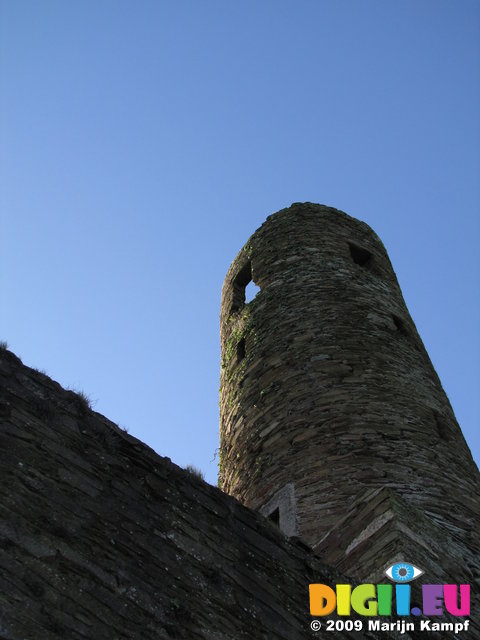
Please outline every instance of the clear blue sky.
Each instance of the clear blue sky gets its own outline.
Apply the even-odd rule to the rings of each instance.
[[[183,467],[190,462],[204,471],[209,482],[216,483],[215,449],[218,445],[219,311],[221,285],[231,260],[267,215],[298,200],[332,205],[368,223],[380,235],[390,255],[410,311],[448,395],[477,462],[480,458],[479,408],[480,372],[479,235],[480,217],[480,3],[476,0],[259,0],[93,0],[0,0],[1,184],[1,337],[28,365],[41,368],[63,385],[83,390],[93,399],[95,408]]]

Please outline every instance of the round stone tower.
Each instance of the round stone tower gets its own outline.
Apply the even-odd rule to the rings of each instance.
[[[219,484],[222,489],[275,521],[287,535],[297,535],[314,547],[344,517],[352,503],[368,490],[392,489],[403,503],[420,509],[455,534],[469,535],[474,517],[474,493],[478,488],[478,472],[447,398],[406,307],[386,250],[374,232],[365,224],[337,210],[320,205],[297,203],[269,217],[244,246],[230,267],[223,286],[221,312],[220,467]],[[248,303],[245,295],[251,280],[260,290]]]

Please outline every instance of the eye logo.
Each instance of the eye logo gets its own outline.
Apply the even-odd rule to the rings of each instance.
[[[328,616],[337,609],[337,616],[349,616],[352,610],[360,616],[391,616],[394,606],[398,617],[421,616],[425,618],[444,615],[444,610],[453,616],[470,616],[470,584],[425,584],[419,585],[417,596],[423,606],[412,606],[411,599],[412,587],[409,583],[424,574],[423,570],[407,562],[397,562],[385,569],[385,575],[396,584],[361,584],[353,588],[348,584],[336,584],[336,590],[325,584],[309,584],[310,606],[311,616]],[[428,621],[422,620],[421,630],[444,630],[440,623],[434,623],[430,629]],[[402,621],[403,627],[396,627],[402,635],[409,624],[407,631],[414,630],[414,624]],[[380,630],[379,624],[368,627],[369,629]],[[389,630],[382,625],[381,630]],[[469,621],[465,621],[465,630]],[[455,627],[456,634],[460,627]],[[450,622],[445,624],[454,625]]]
[[[424,573],[422,570],[409,563],[395,563],[386,569],[385,574],[388,578],[395,582],[400,583],[407,583],[417,578]]]

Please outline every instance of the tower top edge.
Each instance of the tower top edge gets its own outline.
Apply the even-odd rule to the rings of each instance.
[[[268,215],[262,224],[250,236],[233,261],[227,273],[227,277],[235,270],[239,260],[243,260],[245,253],[250,253],[252,245],[257,243],[266,234],[275,233],[277,224],[284,225],[293,229],[298,221],[301,226],[296,229],[299,229],[312,224],[316,227],[325,223],[327,227],[332,223],[340,228],[349,229],[354,241],[357,232],[361,236],[367,236],[383,249],[383,244],[373,229],[366,223],[358,218],[351,216],[345,212],[332,206],[305,201],[307,202],[294,202],[289,206]]]
[[[306,201],[304,202],[294,202],[288,207],[283,208],[267,216],[265,220],[256,230],[252,235],[250,239],[255,236],[273,223],[283,219],[289,219],[293,221],[296,216],[303,218],[306,217],[311,219],[316,218],[326,220],[331,220],[337,222],[341,222],[355,226],[372,235],[379,239],[375,232],[367,223],[360,219],[350,215],[344,211],[326,204],[316,203]]]
[[[277,217],[281,214],[286,215],[293,215],[296,213],[301,213],[310,212],[318,215],[323,213],[328,215],[330,214],[337,215],[341,217],[344,217],[357,223],[368,225],[356,217],[352,216],[341,210],[332,206],[321,203],[316,203],[308,201],[303,202],[294,202],[289,206],[281,209],[268,215],[265,222]]]

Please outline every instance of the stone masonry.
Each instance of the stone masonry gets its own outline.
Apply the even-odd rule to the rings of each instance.
[[[406,307],[388,255],[376,234],[365,224],[336,209],[310,203],[296,204],[269,217],[238,253],[225,278],[221,303],[220,486],[246,505],[271,518],[288,535],[298,535],[326,561],[361,580],[378,576],[393,559],[406,559],[427,569],[432,578],[470,581],[479,574],[479,474],[442,386]],[[252,280],[261,290],[246,304],[245,289]]]
[[[471,626],[468,634],[440,633],[435,638],[480,640],[479,607],[478,472],[447,400],[407,310],[385,250],[369,227],[338,211],[309,203],[295,205],[270,217],[245,246],[230,268],[223,290],[221,328],[222,340],[220,482],[227,494],[162,457],[90,408],[83,396],[67,390],[2,347],[0,353],[0,635],[5,640],[294,640],[322,637],[310,629],[308,585],[315,582],[330,585],[386,582],[385,565],[400,559],[420,566],[429,582],[469,583],[472,588]],[[427,640],[423,632],[371,631],[364,625],[363,631],[329,631],[328,638],[359,640]],[[252,279],[262,290],[246,305],[245,290]],[[413,584],[412,605],[417,607],[418,585]]]
[[[91,410],[83,397],[66,390],[45,375],[22,364],[14,354],[0,348],[0,638],[7,640],[297,640],[319,637],[310,631],[308,588],[309,582],[342,583],[346,578],[323,562],[298,539],[287,539],[275,525],[226,494],[159,455],[101,415]],[[365,632],[330,632],[332,639],[388,640],[396,635]]]

